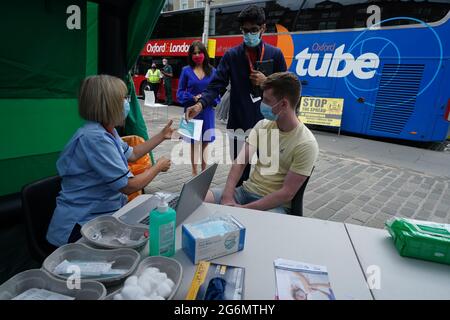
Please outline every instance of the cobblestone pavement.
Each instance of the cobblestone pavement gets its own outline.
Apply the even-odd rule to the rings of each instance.
[[[383,228],[385,220],[393,216],[401,216],[415,218],[421,220],[450,223],[450,183],[447,178],[433,176],[407,169],[374,162],[369,159],[346,157],[321,149],[318,161],[305,193],[304,202],[304,216],[321,219],[362,225],[379,228]],[[161,190],[173,192],[180,192],[183,183],[191,177],[190,164],[178,164],[174,163],[168,173],[160,174],[145,190],[147,194]],[[178,141],[166,141],[154,150],[155,159],[161,156],[169,156],[186,144]],[[153,112],[147,108],[143,108],[143,113],[151,136],[161,129],[167,121],[163,119],[155,121]],[[224,186],[230,168],[230,164],[219,164],[212,186]],[[172,105],[169,109],[169,119],[174,119],[174,125],[177,125],[184,109]],[[215,142],[216,156],[229,156],[225,147],[216,148],[222,144],[220,138]],[[225,129],[225,125],[218,120],[215,125],[222,133]],[[182,154],[185,160],[189,160],[189,153],[186,148]],[[159,118],[164,114],[165,118],[165,111],[160,111]],[[314,134],[321,135],[320,131]]]

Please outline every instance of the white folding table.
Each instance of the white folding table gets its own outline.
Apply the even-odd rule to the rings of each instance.
[[[450,266],[442,264],[405,257],[399,255],[390,236],[386,230],[364,227],[351,224],[345,224],[347,230],[362,268],[366,273],[370,274],[368,282],[371,284],[373,295],[375,299],[405,299],[409,300],[414,299],[450,299]]]
[[[277,258],[282,258],[319,265],[327,266],[331,286],[337,299],[373,299],[343,223],[339,223],[267,212],[204,203],[184,221],[185,223],[197,221],[209,215],[218,215],[231,214],[241,222],[246,228],[245,246],[243,251],[213,260],[213,262],[243,267],[245,268],[245,283],[244,298],[270,300],[275,298],[275,275],[273,261]],[[185,299],[196,268],[181,248],[181,224],[176,231],[176,247],[177,251],[174,257],[182,264],[184,273],[182,283],[174,299]],[[123,213],[142,201],[139,197],[122,208],[116,215]],[[148,256],[148,246],[142,250],[143,257]]]

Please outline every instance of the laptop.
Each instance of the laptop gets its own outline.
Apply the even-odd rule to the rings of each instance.
[[[194,177],[184,184],[180,194],[170,194],[167,201],[170,207],[176,210],[176,227],[180,224],[202,204],[209,188],[217,168],[218,164],[214,163],[198,175]],[[153,195],[146,200],[131,209],[118,217],[119,220],[131,225],[141,225],[148,226],[149,222],[149,215],[150,211],[156,208],[159,203],[159,198]]]

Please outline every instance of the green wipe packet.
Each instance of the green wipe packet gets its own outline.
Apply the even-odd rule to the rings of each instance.
[[[392,237],[396,247],[401,256],[405,256],[415,258],[437,262],[439,263],[450,264],[450,224],[445,224],[402,218],[393,218],[386,221],[385,226]]]

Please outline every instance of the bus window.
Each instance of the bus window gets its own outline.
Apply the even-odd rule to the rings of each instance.
[[[170,13],[162,13],[159,18],[152,34],[151,39],[166,39],[186,37],[197,37],[203,33],[203,24],[204,20],[203,15],[203,9],[198,9],[194,10],[190,10],[185,12],[182,11]]]
[[[437,22],[444,18],[448,13],[450,9],[450,4],[448,0],[432,0],[417,2],[412,5],[406,1],[403,0],[399,3],[387,3],[380,6],[382,11],[381,18],[383,20],[391,18],[405,16],[414,18],[429,23]],[[394,20],[382,24],[382,26],[390,26],[412,24],[416,24],[417,22],[410,20]]]
[[[276,33],[276,24],[283,25],[287,30],[291,31],[295,23],[299,10],[301,6],[306,0],[282,0],[280,1],[271,1],[267,2],[265,8],[267,33]]]
[[[307,0],[300,10],[297,18],[292,27],[292,31],[308,31],[321,30],[342,29],[363,28],[367,26],[367,19],[371,16],[367,12],[367,8],[371,5],[376,5],[380,7],[381,11],[381,20],[385,20],[391,18],[405,16],[415,18],[430,23],[438,21],[445,17],[450,9],[450,3],[446,0],[431,0],[416,2],[412,6],[410,0],[390,1],[383,1],[375,2],[372,0]],[[417,22],[410,20],[405,19],[389,21],[381,25],[384,26],[390,26],[410,24],[414,24]]]
[[[152,57],[148,56],[140,56],[138,59],[137,64],[136,62],[135,74],[140,74],[145,75],[146,73],[150,68],[153,61]]]
[[[215,18],[215,27],[213,31],[213,36],[224,35],[235,35],[240,33],[239,28],[239,24],[237,18],[239,14],[247,5],[237,5],[235,6],[226,6],[222,8],[220,7],[214,8]]]

